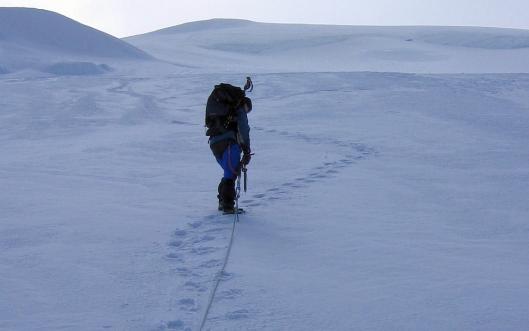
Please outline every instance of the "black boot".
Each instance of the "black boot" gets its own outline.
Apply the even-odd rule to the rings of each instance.
[[[234,212],[235,199],[236,195],[235,186],[235,181],[232,179],[223,178],[219,185],[219,210],[223,210],[225,212]]]
[[[222,186],[223,186],[223,182],[221,181],[218,186],[218,196],[217,194],[218,202],[218,210],[221,211],[223,210],[223,202],[221,194]]]

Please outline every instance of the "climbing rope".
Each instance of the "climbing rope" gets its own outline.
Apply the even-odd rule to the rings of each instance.
[[[221,269],[216,275],[214,281],[214,286],[211,293],[209,298],[207,307],[204,314],[201,322],[200,329],[202,331],[205,325],[208,315],[216,294],[217,290],[222,279],[225,274],[225,270],[228,262],[233,244],[236,225],[239,221],[239,207],[238,203],[240,195],[240,186],[241,176],[239,173],[237,180],[236,194],[235,205],[235,210],[230,239],[224,261]]]

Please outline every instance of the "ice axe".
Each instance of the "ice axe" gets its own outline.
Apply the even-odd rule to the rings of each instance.
[[[242,169],[243,175],[244,184],[243,188],[245,193],[247,192],[247,170],[246,165],[243,165]]]
[[[244,87],[244,91],[247,92],[252,92],[253,90],[253,83],[251,79],[251,77],[247,76],[246,78],[246,82]],[[247,175],[247,169],[246,164],[243,164],[241,169],[243,173],[244,186],[244,191],[246,194],[247,190],[247,180],[248,182]],[[252,154],[249,155],[253,155],[253,152]]]

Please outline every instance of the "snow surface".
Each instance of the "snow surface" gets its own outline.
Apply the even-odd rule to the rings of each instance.
[[[500,58],[517,57],[527,50],[516,48],[522,37],[505,49],[505,40],[486,47],[460,47],[462,40],[450,34],[436,37],[438,32],[452,28],[431,28],[432,57],[458,59],[463,51],[484,61],[469,70],[484,70],[478,74],[433,74],[386,72],[387,66],[379,60],[354,58],[354,64],[332,60],[333,72],[314,72],[325,67],[313,53],[302,61],[315,64],[309,72],[284,72],[279,69],[300,61],[299,54],[330,47],[345,58],[350,49],[342,42],[314,46],[312,30],[334,36],[350,30],[373,30],[369,28],[274,25],[275,34],[267,36],[270,49],[254,56],[267,61],[246,72],[253,55],[242,54],[239,73],[235,61],[225,68],[219,59],[235,59],[234,53],[222,51],[204,31],[226,36],[262,25],[244,21],[216,21],[191,24],[140,37],[147,51],[183,66],[160,62],[116,62],[115,69],[102,75],[68,76],[22,71],[0,75],[0,186],[0,330],[198,330],[231,233],[232,218],[216,212],[216,188],[221,172],[208,149],[203,127],[204,104],[214,84],[225,82],[241,85],[248,73],[254,78],[253,109],[250,117],[254,155],[249,168],[249,190],[240,200],[248,211],[237,225],[231,257],[204,327],[209,330],[526,330],[529,325],[529,165],[529,79],[527,58],[505,69],[520,68],[520,73],[484,74],[501,69]],[[424,62],[394,43],[394,69],[405,71]],[[426,28],[378,28],[386,34],[424,36]],[[168,58],[177,32],[185,42]],[[369,38],[363,53],[386,44]],[[446,62],[426,61],[427,72],[443,66]],[[371,67],[380,72],[346,72],[357,66]],[[290,46],[295,30],[300,41]],[[526,32],[500,30],[515,36]]]
[[[109,66],[104,64],[98,65],[88,62],[64,62],[62,63],[56,63],[44,69],[44,71],[50,73],[58,75],[87,75],[102,74],[112,70]]]

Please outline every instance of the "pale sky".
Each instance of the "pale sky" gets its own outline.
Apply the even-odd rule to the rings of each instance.
[[[119,37],[123,37],[147,32],[187,22],[213,18],[239,18],[263,22],[361,25],[446,25],[504,27],[529,29],[529,0],[245,0],[86,0],[0,0],[0,7],[12,6],[41,8],[58,12],[82,23]]]

